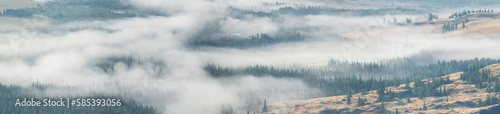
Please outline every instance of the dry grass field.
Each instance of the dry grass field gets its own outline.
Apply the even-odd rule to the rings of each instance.
[[[476,105],[479,100],[486,100],[487,95],[496,96],[496,93],[487,93],[485,89],[478,89],[473,85],[459,79],[461,72],[457,72],[443,76],[441,77],[450,77],[452,83],[444,85],[451,94],[443,97],[429,97],[421,99],[417,97],[410,97],[411,102],[409,104],[406,98],[390,100],[384,103],[384,107],[388,110],[393,111],[397,110],[401,113],[430,113],[434,114],[441,113],[477,113],[482,110],[487,110],[493,107],[498,107],[499,104],[481,107],[477,107]],[[376,101],[377,97],[376,90],[367,92],[369,93],[365,95],[355,94],[354,93],[351,105],[347,105],[345,100],[347,96],[345,95],[320,98],[305,100],[300,100],[288,102],[277,102],[268,104],[269,113],[284,114],[315,114],[327,111],[334,111],[371,114],[380,113],[381,109],[381,103]],[[500,76],[500,64],[495,64],[484,67],[492,70],[492,75],[498,77]],[[404,89],[404,83],[398,87],[387,87],[398,93],[402,92],[411,91],[408,89]],[[360,107],[356,106],[356,101],[358,97],[365,99],[366,105]],[[425,101],[425,103],[429,110],[420,110]],[[262,106],[253,107],[258,110],[262,109]],[[410,83],[410,87],[412,87],[413,83]],[[427,79],[422,80],[427,82]]]

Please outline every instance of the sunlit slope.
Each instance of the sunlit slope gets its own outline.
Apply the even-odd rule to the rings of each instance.
[[[405,89],[405,84],[402,84],[398,87],[389,87],[386,89],[390,89],[399,94],[402,94],[403,98],[396,98],[387,100],[384,104],[386,110],[393,112],[397,109],[399,113],[478,113],[481,111],[488,113],[488,111],[495,111],[500,108],[498,104],[487,106],[483,106],[481,107],[477,105],[480,99],[484,102],[486,100],[488,95],[493,97],[497,96],[498,92],[492,92],[490,93],[486,92],[486,88],[482,89],[477,89],[474,84],[469,84],[465,81],[459,79],[462,72],[458,72],[439,77],[444,78],[449,77],[451,83],[440,86],[442,87],[446,87],[446,91],[450,94],[446,96],[438,97],[428,97],[420,99],[414,94],[410,92],[413,87],[413,82],[409,84],[410,89]],[[322,113],[326,114],[340,112],[367,113],[369,114],[374,113],[381,113],[382,109],[382,102],[376,102],[378,95],[375,90],[369,91],[366,95],[356,94],[353,95],[350,105],[347,105],[346,101],[347,95],[320,98],[305,100],[300,100],[288,102],[269,103],[268,106],[270,113],[289,113],[293,114],[314,113]],[[500,64],[494,64],[484,67],[485,68],[491,69],[491,74],[495,77],[500,77]],[[357,102],[358,97],[366,99],[364,106],[357,106]],[[427,110],[421,109],[425,102]],[[261,106],[256,107],[259,111],[263,107]],[[425,79],[421,81],[427,82],[430,79]],[[409,96],[410,102],[407,101]]]
[[[434,32],[439,32],[442,28],[444,23],[457,23],[458,25],[458,29],[450,32],[446,32],[445,34],[455,35],[458,34],[463,36],[467,38],[476,38],[479,36],[493,36],[500,35],[500,12],[484,12],[480,13],[474,13],[465,15],[450,19],[448,18],[443,18],[434,20],[431,22],[426,21],[428,20],[421,20],[416,23],[428,23],[435,26]],[[466,20],[466,19],[470,21],[464,23],[465,27],[464,28],[462,23]]]
[[[458,18],[451,18],[443,17],[429,21],[427,19],[415,20],[411,23],[402,22],[398,22],[397,24],[392,23],[384,24],[381,26],[374,26],[360,30],[349,32],[341,35],[344,37],[352,39],[373,38],[388,38],[405,36],[409,38],[417,38],[434,36],[436,38],[450,37],[459,38],[480,38],[489,37],[494,38],[500,34],[500,12],[484,12],[480,13],[473,13],[457,17]],[[446,24],[457,25],[456,29],[443,32],[443,26]],[[428,36],[419,36],[424,34]]]
[[[463,30],[467,36],[471,35],[469,36],[482,35],[490,35],[488,36],[495,35],[500,35],[500,13],[496,12],[494,13],[477,14],[467,15],[462,18],[468,18],[473,21],[470,22],[466,24],[467,28]]]

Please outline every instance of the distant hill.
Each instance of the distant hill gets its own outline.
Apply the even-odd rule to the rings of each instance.
[[[4,11],[6,9],[16,9],[30,7],[35,7],[39,4],[42,4],[39,2],[35,2],[31,0],[0,0],[0,11]]]

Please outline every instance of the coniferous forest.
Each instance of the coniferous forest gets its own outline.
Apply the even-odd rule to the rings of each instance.
[[[178,1],[160,0],[5,0],[0,2],[0,114],[57,114],[61,113],[106,114],[256,114],[301,113],[309,114],[368,113],[398,114],[403,113],[496,113],[500,110],[500,52],[499,28],[500,13],[496,12],[500,1],[496,0],[307,0],[300,1],[288,0],[264,1],[232,0],[182,0]],[[22,106],[20,102],[24,99],[30,103],[47,99],[64,99],[69,106]],[[120,106],[94,106],[90,100],[120,99]],[[88,106],[75,106],[76,99]]]

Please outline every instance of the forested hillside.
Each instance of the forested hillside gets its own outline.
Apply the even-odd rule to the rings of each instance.
[[[331,60],[326,68],[283,68],[261,65],[253,65],[233,68],[231,67],[223,67],[212,63],[204,66],[204,70],[211,74],[214,77],[219,78],[241,76],[247,75],[260,76],[269,76],[281,78],[297,78],[302,80],[307,83],[312,87],[319,88],[324,92],[326,96],[339,95],[344,95],[349,92],[356,93],[361,93],[373,90],[385,90],[385,87],[415,82],[414,88],[426,87],[427,88],[417,89],[414,91],[419,94],[420,98],[430,96],[440,95],[445,93],[434,92],[430,91],[437,88],[438,86],[449,83],[449,81],[437,77],[455,72],[467,70],[468,67],[476,66],[476,68],[481,68],[487,65],[495,64],[500,62],[499,60],[487,58],[467,60],[438,61],[437,63],[425,64],[422,65],[417,63],[411,58],[401,58],[399,59],[393,59],[386,62],[378,63],[346,62]],[[422,85],[419,80],[425,79],[427,78],[437,78],[436,84],[428,83],[432,85]]]
[[[435,78],[424,79],[409,83],[393,86],[384,86],[379,89],[357,94],[349,92],[347,95],[335,96],[290,102],[285,104],[279,103],[274,103],[261,106],[253,107],[259,109],[266,109],[266,112],[272,113],[276,112],[293,113],[301,112],[302,113],[345,113],[407,113],[476,113],[485,114],[496,113],[499,107],[498,103],[500,102],[497,90],[496,92],[489,88],[498,85],[492,83],[498,80],[498,73],[500,69],[499,64],[495,64],[484,67],[476,67],[479,65],[475,63],[468,67],[466,71],[453,73]],[[484,77],[481,75],[469,75],[480,80],[475,82],[462,79],[464,75],[476,72],[489,76],[489,80],[476,77]],[[494,75],[484,71],[491,70],[496,73]],[[477,83],[483,84],[487,87],[477,87]]]
[[[500,13],[496,12],[500,4],[499,0],[278,0],[274,1],[250,0],[32,0],[0,0],[0,89],[0,114],[78,113],[145,114],[160,113],[173,114],[267,114],[296,113],[300,114],[361,113],[397,113],[495,113],[499,111],[500,73]],[[57,107],[35,106],[16,106],[17,99],[37,100],[62,98],[67,99],[121,99],[121,106],[81,106]]]
[[[44,16],[56,20],[56,22],[78,21],[85,20],[97,20],[118,19],[123,18],[142,17],[150,15],[164,16],[165,14],[157,11],[143,10],[138,9],[130,5],[122,3],[120,0],[54,0],[52,1],[48,1],[44,3],[40,3],[37,7],[32,8],[12,9],[7,9],[2,12],[2,16],[8,17],[29,18],[36,16]]]

